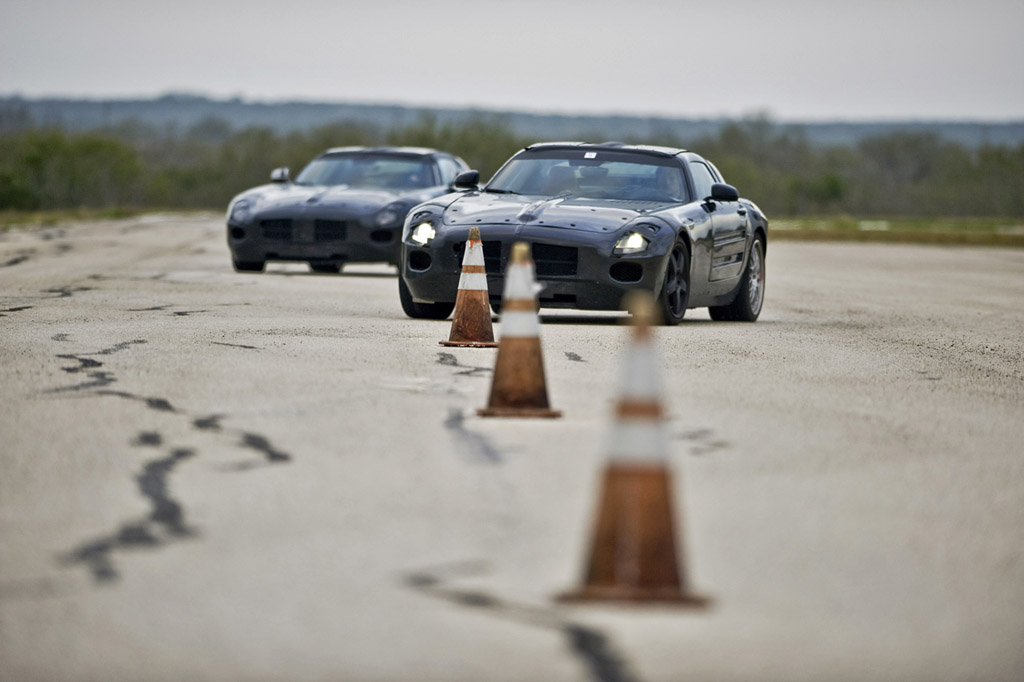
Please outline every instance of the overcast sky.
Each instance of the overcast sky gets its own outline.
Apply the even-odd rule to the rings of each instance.
[[[676,1],[666,0],[420,0],[308,0],[301,2],[250,0],[0,0],[0,95],[102,97],[153,96],[172,91],[266,101],[289,99],[452,106],[533,111],[648,114],[688,117],[766,113],[779,120],[867,119],[1024,119],[1024,0],[927,1],[883,0]]]

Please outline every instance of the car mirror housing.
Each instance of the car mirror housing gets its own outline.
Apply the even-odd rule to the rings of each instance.
[[[270,175],[270,180],[275,183],[286,183],[290,182],[290,172],[288,167],[281,167],[273,170]]]
[[[476,170],[467,170],[457,175],[454,180],[452,186],[457,190],[474,190],[479,188],[480,173]]]
[[[711,188],[711,194],[710,199],[722,202],[733,202],[739,200],[739,193],[737,189],[730,185],[722,183],[714,183]]]

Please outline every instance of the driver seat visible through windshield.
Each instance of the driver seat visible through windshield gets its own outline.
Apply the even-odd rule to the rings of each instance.
[[[542,190],[542,194],[554,196],[566,192],[570,192],[574,193],[578,190],[575,173],[571,167],[558,165],[549,169]]]

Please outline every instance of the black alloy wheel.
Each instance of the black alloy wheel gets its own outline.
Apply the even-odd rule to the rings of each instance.
[[[263,272],[265,265],[265,261],[240,261],[233,258],[232,262],[234,270],[238,272]]]
[[[444,320],[451,314],[455,306],[454,302],[419,303],[414,301],[401,273],[398,278],[400,302],[403,310],[408,317],[416,319]]]
[[[764,242],[762,237],[757,236],[752,243],[746,268],[743,274],[737,292],[736,297],[732,303],[723,306],[709,307],[709,314],[712,319],[718,321],[732,321],[753,322],[757,320],[763,306],[766,268]]]
[[[666,267],[664,282],[658,301],[664,324],[670,326],[679,324],[685,315],[689,299],[689,254],[686,244],[678,240],[674,245],[668,259]]]

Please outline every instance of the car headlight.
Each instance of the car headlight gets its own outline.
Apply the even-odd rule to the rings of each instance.
[[[251,215],[251,208],[249,202],[246,200],[240,200],[234,204],[230,211],[229,220],[230,222],[237,223],[245,222]]]
[[[649,240],[638,232],[629,232],[617,241],[614,250],[614,254],[629,254],[638,253],[646,250],[650,243]]]
[[[383,227],[400,223],[404,215],[399,206],[389,205],[376,214],[374,221],[377,227]]]
[[[414,242],[421,245],[425,245],[436,236],[436,231],[432,223],[428,221],[424,221],[414,225],[410,233],[410,239]]]

